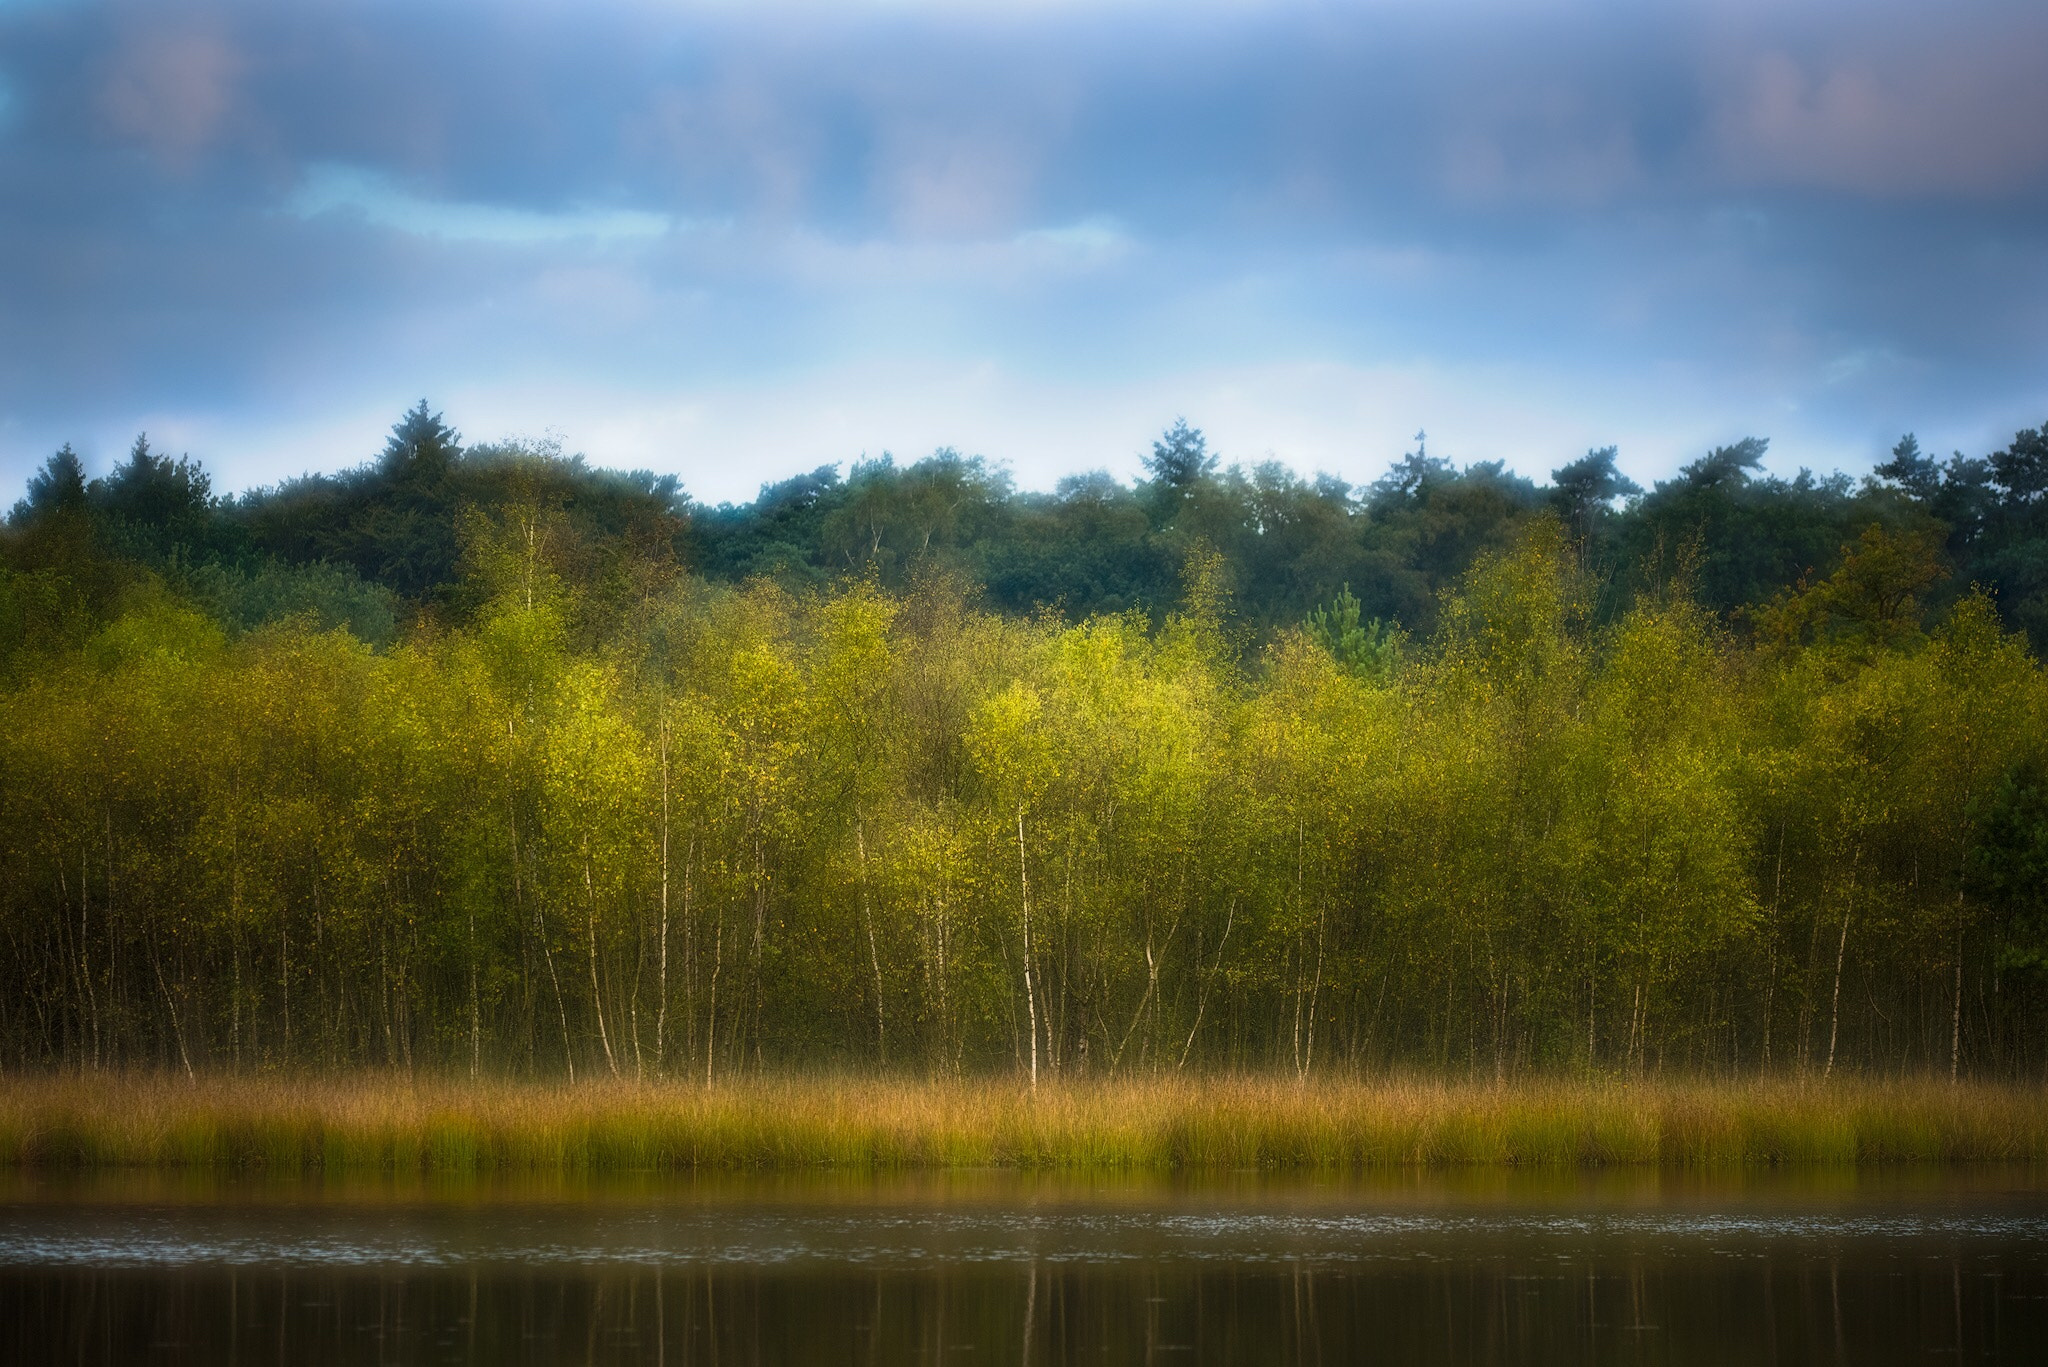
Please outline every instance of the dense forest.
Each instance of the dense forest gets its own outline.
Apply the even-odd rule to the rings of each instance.
[[[2048,435],[2030,429],[1990,456],[1933,459],[1906,437],[1871,479],[1762,476],[1759,439],[1717,449],[1646,491],[1595,450],[1538,485],[1489,462],[1459,468],[1418,446],[1371,486],[1223,464],[1185,422],[1163,433],[1135,484],[1084,474],[1037,495],[957,452],[817,469],[735,507],[694,505],[671,478],[594,470],[546,445],[470,446],[422,403],[362,469],[219,498],[199,464],[148,447],[94,479],[67,446],[35,474],[0,537],[0,1054],[4,1066],[247,1071],[377,1066],[490,1074],[718,1078],[809,1065],[1074,1077],[1177,1068],[1410,1069],[1494,1078],[1542,1073],[2035,1073],[2048,1057]]]

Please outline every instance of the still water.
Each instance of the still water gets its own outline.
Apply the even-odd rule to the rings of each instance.
[[[2048,1363],[2048,1183],[2036,1174],[1844,1173],[1709,1180],[1667,1173],[1534,1177],[1498,1173],[1368,1179],[1072,1182],[993,1174],[905,1179],[636,1180],[587,1185],[268,1184],[136,1177],[0,1179],[0,1360],[7,1363],[458,1364],[1507,1363]]]

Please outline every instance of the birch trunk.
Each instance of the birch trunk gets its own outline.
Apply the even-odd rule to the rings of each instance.
[[[1023,948],[1023,979],[1026,991],[1028,1020],[1030,1032],[1029,1067],[1030,1086],[1035,1093],[1038,1077],[1039,1050],[1037,1005],[1032,962],[1033,950],[1024,807],[1019,806],[1017,816],[1017,834],[1020,874],[1020,894]]]

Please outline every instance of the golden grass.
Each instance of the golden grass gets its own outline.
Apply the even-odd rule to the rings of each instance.
[[[16,1076],[0,1080],[0,1164],[18,1167],[238,1167],[280,1172],[385,1170],[457,1174],[754,1168],[1128,1170],[1344,1169],[1489,1165],[1550,1168],[1634,1165],[1711,1166],[2048,1161],[2048,1094],[2037,1088],[1949,1083],[1520,1083],[1501,1087],[1420,1081],[1314,1081],[1267,1077],[1157,1078],[1024,1089],[1008,1081],[930,1083],[849,1076],[738,1081],[709,1091],[684,1085],[475,1083],[385,1077],[291,1080],[122,1076]]]

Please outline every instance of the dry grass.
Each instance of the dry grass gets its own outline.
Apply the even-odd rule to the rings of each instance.
[[[1948,1083],[1664,1083],[1641,1085],[1539,1082],[1499,1087],[1427,1082],[1313,1081],[1265,1077],[1163,1078],[1041,1087],[1035,1095],[1008,1081],[928,1083],[855,1077],[745,1081],[715,1088],[604,1083],[566,1086],[371,1077],[325,1080],[203,1080],[136,1075],[79,1077],[17,1076],[0,1081],[0,1164],[22,1167],[255,1167],[274,1171],[575,1172],[732,1168],[1140,1170],[1289,1168],[1704,1166],[2048,1161],[2048,1094],[2034,1088]]]

